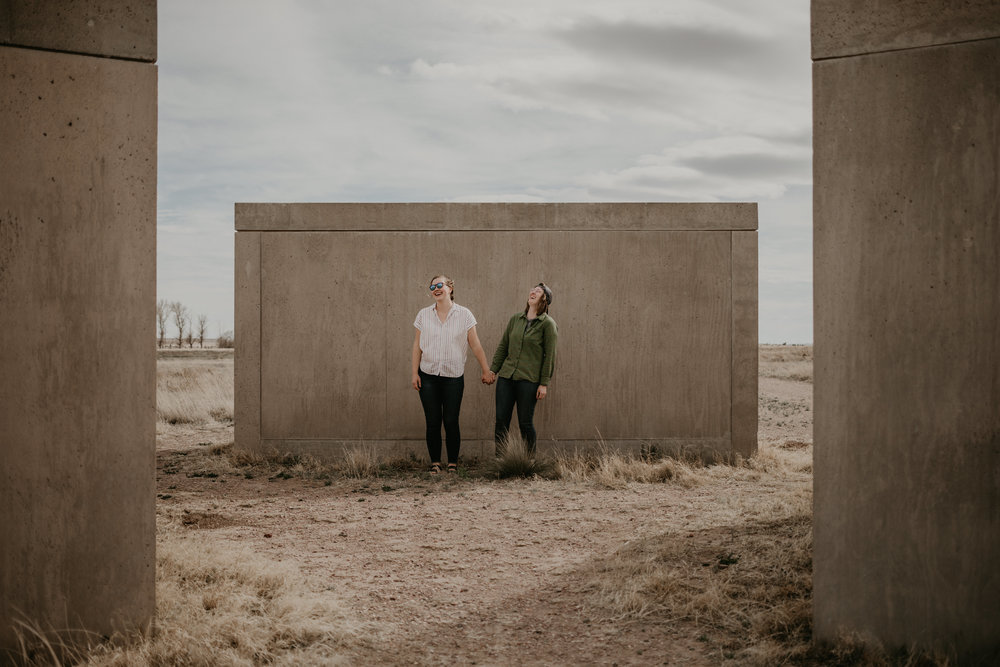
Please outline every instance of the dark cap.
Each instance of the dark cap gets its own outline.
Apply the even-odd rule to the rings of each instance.
[[[537,286],[542,288],[546,298],[547,305],[551,305],[553,298],[552,290],[548,286],[543,283],[539,283]]]

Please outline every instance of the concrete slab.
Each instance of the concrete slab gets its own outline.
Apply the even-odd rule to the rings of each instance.
[[[0,649],[14,645],[10,621],[17,611],[42,625],[108,634],[118,629],[145,627],[154,613],[154,509],[155,365],[150,336],[155,294],[156,70],[150,65],[0,46],[0,143],[5,161],[0,174],[0,311],[4,325],[0,329],[0,527]]]
[[[1000,37],[1000,7],[996,0],[963,0],[959,2],[936,0],[871,1],[867,0],[812,0],[812,58],[816,60],[879,52],[930,46]]]
[[[732,453],[733,433],[738,431],[746,454],[756,450],[756,231],[741,231],[737,241],[730,231],[495,230],[441,231],[435,224],[430,231],[270,231],[237,233],[238,266],[254,260],[244,234],[260,236],[260,315],[254,323],[252,287],[239,311],[237,339],[260,340],[259,369],[253,368],[255,352],[237,350],[238,411],[252,414],[259,401],[260,435],[236,433],[238,447],[300,447],[313,453],[327,445],[375,444],[386,452],[416,444],[423,450],[423,419],[419,401],[410,385],[410,356],[417,310],[432,303],[425,284],[443,271],[456,281],[456,302],[472,309],[487,357],[491,357],[509,316],[522,309],[529,289],[540,280],[552,286],[558,297],[551,313],[561,329],[557,366],[548,401],[540,405],[535,419],[542,441],[572,443],[597,441],[659,443],[661,449],[685,449],[725,456]],[[462,413],[463,442],[490,443],[494,417],[493,389],[480,385],[478,363],[469,355]],[[409,228],[441,214],[442,205],[401,205],[384,215]],[[298,229],[297,205],[271,207],[281,214],[274,227]],[[740,359],[740,379],[734,384],[741,397],[739,430],[733,427],[734,361]],[[468,206],[472,220],[485,205],[448,205],[452,219],[462,219],[461,206]],[[526,209],[541,219],[553,218],[557,204]],[[258,217],[265,205],[237,205],[237,218],[250,209]],[[259,389],[253,389],[242,373],[259,374]],[[372,305],[357,312],[358,294]],[[308,217],[323,207],[303,206]],[[359,205],[343,205],[353,215]],[[255,275],[248,267],[237,275]]]
[[[995,564],[1000,556],[1000,337],[1000,162],[1000,38],[814,63],[815,279],[815,629],[817,637],[831,639],[842,629],[869,633],[891,645],[921,645],[955,652],[965,661],[1000,654],[996,621],[1000,616],[1000,577]]]
[[[157,0],[18,0],[0,0],[0,45],[17,46],[150,62],[155,62],[157,55]]]

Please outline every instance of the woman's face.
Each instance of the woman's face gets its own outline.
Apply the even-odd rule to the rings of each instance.
[[[532,288],[528,296],[528,304],[532,306],[537,306],[541,304],[544,298],[544,292],[540,286],[535,286],[537,287]]]
[[[431,283],[432,288],[431,293],[436,302],[449,301],[452,290],[446,283],[447,278],[443,276],[436,276]]]

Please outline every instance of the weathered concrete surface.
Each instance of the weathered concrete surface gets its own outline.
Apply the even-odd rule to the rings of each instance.
[[[812,0],[812,56],[814,60],[955,43],[995,37],[1000,33],[1000,4],[995,0],[963,0],[951,2],[944,0]]]
[[[234,373],[234,392],[236,396],[253,397],[253,400],[236,400],[234,408],[234,439],[240,442],[259,442],[261,434],[260,423],[260,404],[261,378],[260,374],[261,334],[260,326],[261,316],[260,298],[261,290],[261,233],[247,232],[235,235],[235,320],[239,335],[235,341],[235,357],[240,360],[241,368],[258,368],[258,372],[246,372]]]
[[[3,157],[0,185],[0,533],[0,653],[15,646],[11,623],[21,617],[39,623],[42,629],[75,629],[102,635],[148,625],[154,612],[155,521],[154,516],[155,359],[150,347],[151,315],[155,298],[156,79],[154,65],[4,46],[0,48],[0,135]]]
[[[461,220],[464,206],[470,219],[484,221],[483,231],[439,231],[442,204],[379,205],[378,214],[414,231],[355,231],[357,215],[348,216],[345,231],[239,232],[237,236],[237,340],[260,341],[237,350],[237,410],[251,425],[237,428],[238,447],[273,447],[321,453],[333,443],[369,443],[387,450],[424,451],[422,410],[409,382],[414,317],[419,309],[432,303],[425,283],[441,271],[456,280],[456,301],[472,309],[487,356],[491,356],[509,316],[523,308],[529,288],[541,280],[552,286],[557,296],[551,312],[561,330],[556,371],[549,396],[535,414],[541,442],[573,446],[605,440],[629,446],[649,445],[719,455],[756,450],[756,231],[718,231],[716,219],[704,223],[711,231],[617,230],[622,214],[611,205],[595,205],[592,214],[608,214],[603,223],[585,218],[586,205],[572,205],[583,231],[500,230],[489,212],[505,219],[553,219],[562,205],[448,205],[448,219]],[[470,354],[462,413],[464,454],[492,453],[493,388],[480,385],[478,366]],[[257,207],[280,212],[277,225],[299,228],[298,209],[313,217],[318,206],[245,204],[237,206],[237,227],[244,228],[243,213],[253,213],[254,228],[267,228]],[[643,205],[649,220],[666,221],[671,205]],[[719,208],[746,226],[745,205]],[[337,216],[325,215],[323,225],[335,229]],[[734,358],[741,362],[739,377],[734,380]],[[364,205],[342,205],[350,212]],[[734,450],[734,432],[742,437]],[[369,306],[358,310],[358,297]]]
[[[287,231],[422,231],[426,230],[447,231],[463,230],[556,231],[612,230],[654,231],[713,230],[757,230],[757,209],[754,203],[438,203],[306,203],[293,205],[260,203],[246,204],[236,203],[236,223],[238,231],[282,230]]]
[[[156,0],[0,0],[0,45],[13,45],[57,51],[152,62],[156,60]]]
[[[970,662],[1000,657],[1000,329],[1000,38],[824,61],[814,63],[815,275],[815,503],[814,607],[816,636],[830,640],[842,629],[867,633],[891,645],[920,645],[948,651]],[[929,16],[933,4],[947,20],[953,3],[921,3]]]

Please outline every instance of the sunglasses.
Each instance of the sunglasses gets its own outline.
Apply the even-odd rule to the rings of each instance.
[[[445,285],[445,283],[441,282],[439,282],[435,284],[431,284],[429,287],[430,291],[433,291],[438,289],[442,289]]]

